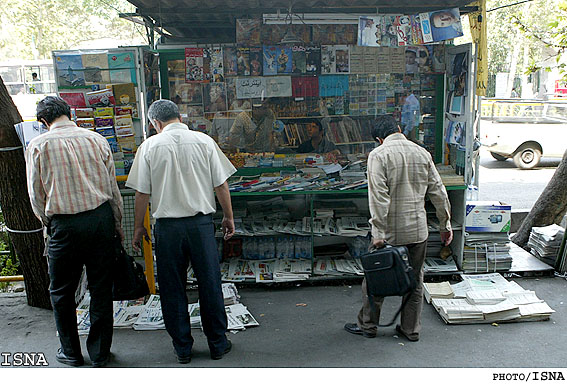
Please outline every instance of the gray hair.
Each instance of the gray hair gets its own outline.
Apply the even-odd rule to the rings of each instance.
[[[178,107],[175,103],[169,100],[164,99],[160,99],[152,103],[148,111],[148,117],[150,121],[156,120],[162,122],[166,122],[177,118],[181,118]]]

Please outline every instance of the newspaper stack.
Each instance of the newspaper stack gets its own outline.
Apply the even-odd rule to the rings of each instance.
[[[425,273],[444,273],[457,272],[458,270],[453,258],[451,256],[445,260],[437,257],[426,257],[424,265],[424,269]]]
[[[81,301],[77,307],[76,311],[77,319],[77,326],[79,335],[88,335],[90,328],[90,316],[89,312],[90,306],[90,295],[89,291],[83,292]]]
[[[532,291],[525,290],[515,282],[510,282],[497,273],[479,275],[463,275],[463,281],[450,286],[455,297],[449,299],[432,297],[431,302],[445,322],[458,324],[469,323],[487,323],[500,322],[535,321],[548,320],[554,311]],[[426,285],[426,292],[430,289]]]
[[[285,282],[294,281],[305,280],[309,279],[311,271],[311,260],[298,260],[283,259],[277,260],[274,264],[274,269],[273,278],[274,282]]]
[[[440,283],[424,283],[424,295],[427,303],[431,303],[432,298],[443,299],[450,299],[454,297],[454,293],[449,282],[445,281]]]
[[[336,220],[337,234],[341,236],[348,237],[355,237],[360,236],[364,237],[368,235],[369,231],[371,230],[369,222],[367,217],[357,216],[344,216]]]
[[[564,229],[558,225],[554,224],[544,227],[533,227],[529,237],[528,245],[531,249],[530,252],[539,259],[549,265],[554,266],[559,252],[564,234]]]
[[[199,303],[190,303],[188,306],[188,312],[189,312],[191,328],[201,329],[200,307]]]
[[[463,252],[463,261],[461,267],[464,272],[485,272],[508,271],[512,265],[512,257],[510,254],[510,245],[507,233],[465,232],[465,244]]]
[[[160,295],[151,295],[138,318],[134,324],[133,327],[134,330],[154,330],[165,329],[165,326],[162,313],[161,306]]]
[[[137,320],[144,308],[144,297],[137,300],[114,301],[113,305],[114,311],[114,328],[131,328]]]
[[[224,305],[230,305],[237,304],[239,301],[240,297],[238,293],[238,291],[236,287],[233,283],[223,283],[222,286],[222,290],[224,302]]]

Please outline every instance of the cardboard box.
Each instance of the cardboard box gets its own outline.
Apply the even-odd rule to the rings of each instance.
[[[509,232],[511,224],[511,206],[501,202],[495,201],[468,201],[466,205],[465,230],[469,232]]]

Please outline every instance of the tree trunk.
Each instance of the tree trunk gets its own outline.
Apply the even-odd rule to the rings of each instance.
[[[41,228],[41,223],[35,216],[32,210],[27,191],[26,168],[23,148],[15,150],[0,151],[0,206],[3,212],[6,226],[11,229],[21,231]],[[23,273],[28,304],[34,307],[50,309],[49,282],[46,258],[43,256],[44,244],[42,232],[23,234],[9,232],[10,239],[18,256]],[[21,117],[0,77],[0,148],[21,147],[21,142],[13,126],[22,121]]]
[[[559,224],[567,211],[567,150],[552,178],[544,190],[523,222],[515,236],[511,240],[521,248],[528,249],[527,244],[532,227],[536,227],[545,226],[553,224]]]

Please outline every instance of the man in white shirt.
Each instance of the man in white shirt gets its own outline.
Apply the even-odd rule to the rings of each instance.
[[[181,122],[178,107],[170,100],[158,100],[149,107],[148,116],[158,134],[147,139],[138,149],[126,185],[136,190],[135,207],[135,227],[132,243],[136,251],[139,247],[139,243],[147,234],[142,222],[147,206],[151,200],[152,215],[156,220],[154,232],[158,282],[160,287],[162,311],[166,328],[172,339],[178,362],[184,364],[190,362],[193,342],[191,331],[186,292],[187,271],[189,258],[198,282],[201,321],[207,338],[212,359],[219,359],[231,349],[231,342],[226,338],[227,322],[221,287],[219,259],[212,216],[216,209],[215,192],[224,213],[222,227],[225,239],[229,239],[234,233],[234,222],[227,180],[236,170],[211,137],[201,132],[192,131]]]

